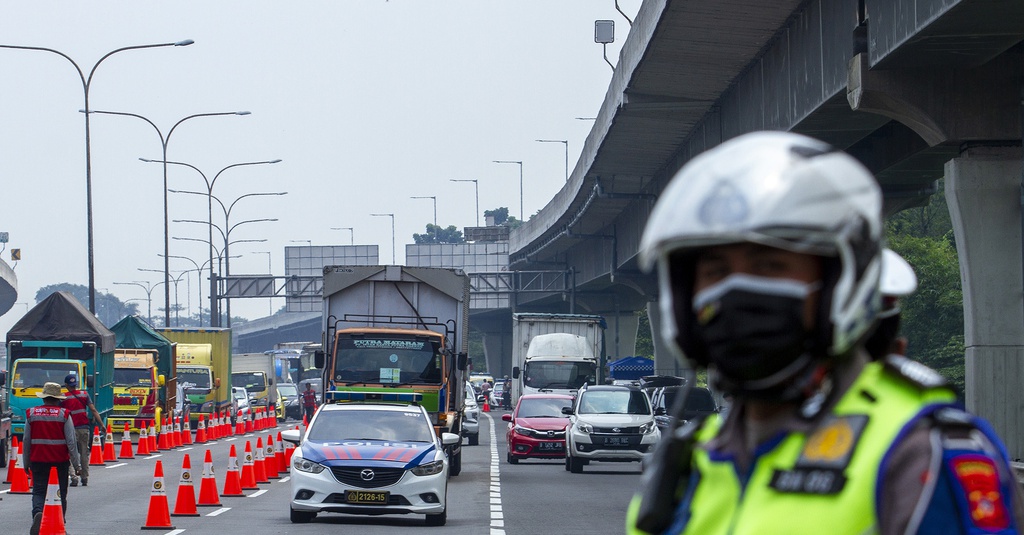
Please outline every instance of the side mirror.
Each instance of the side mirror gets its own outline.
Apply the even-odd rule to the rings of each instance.
[[[323,350],[315,350],[314,353],[314,367],[318,369],[323,369],[325,365],[325,354]]]
[[[511,414],[507,413],[504,414],[503,413],[501,418],[503,421],[510,422],[512,421],[512,417]]]
[[[518,367],[513,367],[512,370],[512,378],[514,378],[518,379],[520,376],[520,368]]]
[[[656,416],[662,416],[668,413],[664,407],[659,407],[655,409],[654,414]]]
[[[457,368],[461,371],[465,371],[468,367],[468,354],[464,352],[457,354]]]
[[[95,385],[95,377],[91,375],[86,375],[85,379],[86,387],[90,389],[94,387]]]
[[[458,444],[461,440],[461,438],[458,434],[450,433],[445,432],[441,436],[442,444],[445,446],[450,446]]]
[[[301,444],[301,435],[300,431],[293,429],[281,431],[281,436],[282,440],[283,440],[296,445],[297,446]]]
[[[157,380],[159,386],[164,386],[166,382],[166,378],[163,374],[159,374],[161,375],[158,375]]]
[[[571,416],[573,413],[572,407],[562,407],[561,412],[562,414]]]

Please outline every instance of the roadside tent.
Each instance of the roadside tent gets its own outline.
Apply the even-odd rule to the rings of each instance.
[[[654,360],[643,357],[634,356],[632,357],[624,357],[608,363],[609,375],[611,378],[619,380],[639,380],[642,376],[654,374]]]
[[[160,388],[160,400],[165,403],[169,394],[173,405],[176,389],[175,344],[154,330],[143,320],[137,314],[123,318],[110,329],[116,336],[116,349],[149,349],[158,351],[157,368],[159,374],[165,377],[167,388]]]

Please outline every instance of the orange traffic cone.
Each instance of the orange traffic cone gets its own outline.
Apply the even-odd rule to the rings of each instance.
[[[90,466],[97,465],[103,465],[104,463],[103,448],[101,444],[98,427],[94,427],[94,431],[89,463]]]
[[[303,427],[307,427],[308,425],[308,421],[307,416],[304,411],[303,417],[303,421],[302,425]]]
[[[41,535],[65,535],[64,514],[60,494],[60,489],[56,467],[51,467],[41,521],[38,533]]]
[[[230,448],[228,465],[223,492],[221,494],[222,497],[241,497],[245,496],[242,490],[241,480],[239,472],[236,449],[233,443]]]
[[[484,401],[482,407],[482,412],[490,412],[490,407],[488,399],[489,396],[484,396]]]
[[[246,441],[240,478],[242,490],[257,490],[258,488],[255,473],[254,458],[250,441]]]
[[[26,470],[19,467],[11,474],[11,487],[8,492],[11,494],[31,494],[31,487],[29,479],[30,473]],[[19,443],[18,448],[17,457],[20,458],[23,453],[23,444]]]
[[[234,433],[237,435],[243,435],[247,432],[245,422],[247,422],[240,409],[237,414]],[[251,428],[248,430],[251,431]]]
[[[121,445],[120,458],[125,459],[132,459],[134,456],[130,434],[130,425],[126,422],[124,426],[123,435]]]
[[[143,530],[170,529],[174,528],[170,520],[169,507],[166,490],[164,483],[164,477],[161,460],[157,460],[155,468],[150,501],[146,521],[142,528]]]
[[[207,449],[205,455],[198,505],[204,507],[220,507],[221,503],[219,499],[215,477],[211,452]]]
[[[138,443],[137,452],[139,456],[150,455],[148,435],[147,431],[148,423],[144,421],[140,426]]]
[[[204,444],[207,440],[206,429],[202,415],[200,415],[198,420],[196,436],[195,443],[200,444]]]
[[[179,481],[174,511],[171,516],[199,516],[197,508],[196,496],[191,473],[190,458],[188,454],[184,454],[181,477]]]
[[[172,435],[170,439],[172,447],[179,447],[183,446],[183,442],[181,422],[179,417],[173,417],[173,426]]]
[[[158,450],[157,445],[157,439],[158,437],[156,429],[156,419],[150,421],[147,447],[150,454],[155,454]]]
[[[3,483],[8,484],[12,482],[12,477],[17,466],[18,457],[20,444],[18,440],[17,436],[12,436],[11,439],[10,448],[7,467],[7,472]]]
[[[170,450],[174,448],[171,436],[173,432],[173,425],[171,424],[169,419],[165,418],[159,431],[158,450]]]
[[[105,441],[103,444],[103,458],[104,462],[116,462],[118,459],[114,447],[114,437],[111,423],[108,421],[106,430]]]
[[[189,419],[183,419],[182,426],[182,437],[183,445],[192,445],[193,443],[192,433]]]
[[[254,463],[254,473],[256,482],[266,484],[270,482],[267,476],[263,444],[261,438],[257,438],[257,442],[254,452],[255,456]]]
[[[275,448],[275,456],[277,463],[277,469],[279,474],[286,473],[288,470],[287,461],[285,455],[285,450],[282,437],[279,431],[277,435],[277,440],[274,444]]]
[[[264,463],[267,479],[280,479],[278,467],[278,461],[275,454],[275,443],[271,434],[268,434],[267,441],[264,451]]]

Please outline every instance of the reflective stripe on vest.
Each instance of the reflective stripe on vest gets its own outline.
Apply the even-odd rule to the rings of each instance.
[[[809,444],[806,435],[796,433],[783,437],[770,450],[757,457],[745,485],[739,479],[734,463],[728,459],[714,459],[703,447],[694,450],[695,477],[699,478],[691,500],[685,532],[706,534],[727,533],[738,535],[773,533],[800,534],[840,533],[858,534],[877,532],[876,494],[880,463],[900,431],[929,405],[953,403],[956,396],[944,389],[920,390],[883,369],[882,363],[872,362],[866,366],[831,413],[839,419],[824,419],[815,437],[830,436],[828,423],[855,422],[864,423],[863,431],[831,433],[831,438]],[[778,488],[780,476],[794,475],[800,480],[799,460],[812,456],[824,463],[840,462],[843,480],[830,488],[789,484],[801,491],[780,491],[772,485],[774,476]],[[717,434],[721,421],[715,418],[701,430],[699,441],[705,443]],[[844,459],[844,452],[850,455],[848,462]]]
[[[31,426],[30,439],[30,462],[55,463],[66,462],[70,460],[70,456],[65,438],[64,429],[65,423],[71,418],[68,412],[64,407],[43,405],[34,407],[29,410],[27,416],[27,425]]]

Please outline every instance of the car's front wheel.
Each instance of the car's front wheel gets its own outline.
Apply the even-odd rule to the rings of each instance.
[[[571,457],[568,457],[569,461],[569,468],[570,472],[575,473],[582,473],[583,471],[584,460]]]
[[[509,452],[507,452],[507,462],[510,464],[518,464],[519,460]]]
[[[474,446],[479,445],[479,433],[474,433],[476,434],[469,434],[468,437],[468,445]]]
[[[299,511],[294,509],[290,509],[290,519],[292,523],[308,523],[312,521],[316,516],[317,512]]]

